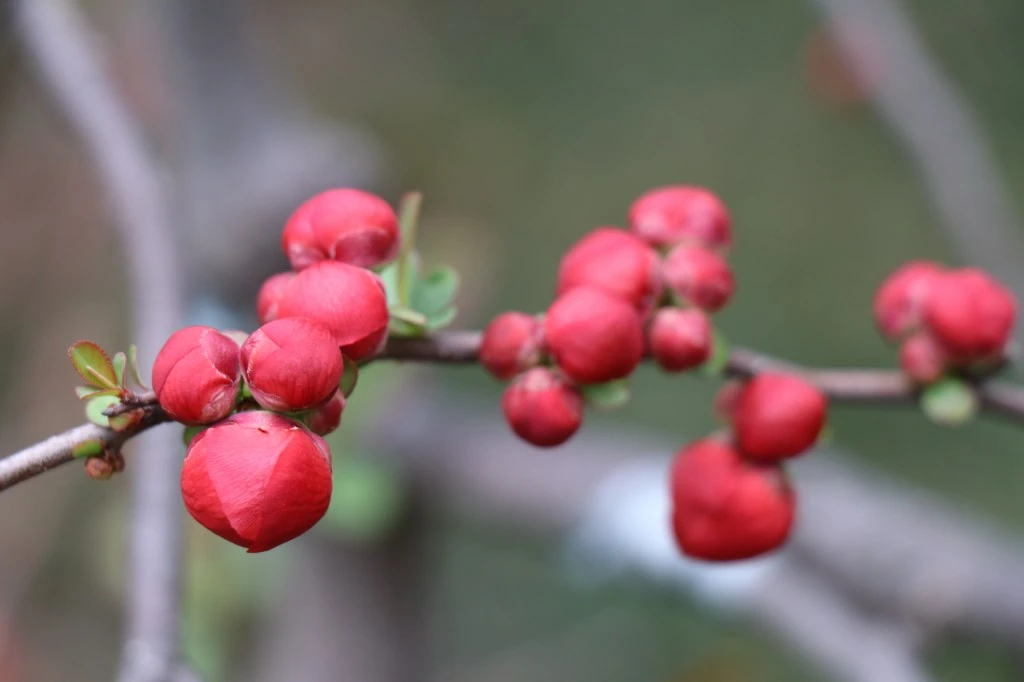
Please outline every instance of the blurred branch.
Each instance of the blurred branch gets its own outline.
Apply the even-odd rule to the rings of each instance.
[[[968,261],[992,272],[1020,296],[1024,296],[1024,248],[1006,188],[1001,179],[982,127],[934,58],[929,53],[900,0],[812,0],[829,22],[838,44],[853,72],[866,84],[878,114],[901,143],[916,166],[948,237]]]
[[[915,404],[918,390],[896,370],[807,368],[742,347],[732,347],[725,371],[728,376],[744,378],[768,371],[785,371],[802,377],[822,390],[831,401],[860,404]],[[477,361],[481,337],[479,331],[452,331],[421,338],[391,338],[381,353],[370,361],[382,360],[436,364],[473,364]],[[107,429],[91,430],[86,425],[66,432],[51,444],[52,438],[0,460],[0,491],[73,459],[69,448],[101,433],[105,439],[117,436]],[[979,382],[975,387],[983,408],[994,415],[1024,422],[1024,387],[1009,383],[990,380]],[[114,406],[106,411],[111,416],[140,408],[152,411],[154,420],[131,432],[131,437],[156,424],[169,420],[159,407],[154,394],[146,393],[126,405]]]
[[[16,17],[25,49],[35,62],[41,76],[89,152],[108,193],[127,260],[127,279],[134,321],[133,332],[147,365],[182,317],[182,286],[159,169],[146,147],[142,131],[122,101],[104,68],[102,54],[83,15],[63,0],[23,0],[17,4]],[[120,677],[124,682],[157,682],[175,677],[178,663],[179,592],[181,516],[176,483],[181,448],[172,434],[153,433],[142,441],[148,455],[135,465],[129,566],[130,588],[126,644]],[[53,465],[67,460],[68,438],[35,455]],[[13,465],[31,463],[32,457],[24,456],[11,465],[13,479],[21,474]],[[144,428],[165,419],[155,408]],[[118,439],[101,430],[101,439]],[[95,430],[83,428],[83,433],[97,435]]]

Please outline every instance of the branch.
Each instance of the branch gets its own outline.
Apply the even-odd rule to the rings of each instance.
[[[918,393],[916,388],[897,371],[876,369],[828,369],[804,367],[742,347],[732,347],[725,372],[730,377],[746,378],[768,371],[784,371],[798,375],[818,387],[834,402],[857,404],[915,404]],[[156,424],[171,421],[158,405],[154,393],[138,395],[129,405],[116,405],[106,411],[109,417],[142,407],[147,410],[147,419],[137,428],[123,434],[90,425],[80,426],[0,460],[0,491],[74,459],[70,448],[92,438],[119,444]],[[458,364],[468,365],[477,363],[482,333],[478,331],[449,331],[426,337],[390,339],[382,352],[371,360],[453,365]],[[1024,423],[1024,387],[1006,382],[989,380],[978,383],[975,387],[983,408],[992,414]]]

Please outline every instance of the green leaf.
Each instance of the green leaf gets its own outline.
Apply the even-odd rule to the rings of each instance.
[[[613,410],[621,408],[629,402],[631,395],[628,379],[622,379],[599,384],[585,385],[582,390],[584,398],[587,404],[603,410]]]
[[[146,389],[147,387],[141,378],[138,367],[138,350],[136,345],[131,344],[128,349],[128,366],[132,380],[139,386]]]
[[[405,504],[405,496],[399,481],[388,468],[374,460],[356,458],[343,460],[336,465],[334,473],[334,491],[329,509],[324,519],[324,526],[353,539],[370,541],[380,538],[391,530],[400,518]]]
[[[117,352],[113,358],[112,362],[115,374],[116,382],[119,387],[124,387],[124,373],[127,361],[126,353],[122,352]]]
[[[103,414],[104,410],[119,402],[117,395],[102,395],[90,399],[87,401],[85,410],[87,418],[93,423],[103,427],[110,428],[110,422],[108,417]]]
[[[702,365],[697,370],[702,376],[711,378],[720,377],[724,375],[728,365],[729,357],[729,343],[719,330],[715,329],[713,332],[713,345],[711,357]]]
[[[357,363],[345,357],[344,364],[343,373],[339,384],[339,388],[344,396],[347,398],[352,394],[358,382],[359,368]]]
[[[425,275],[417,279],[411,297],[411,307],[429,317],[440,312],[449,307],[455,296],[459,283],[458,273],[453,268],[445,266],[433,269]]]
[[[452,323],[457,315],[457,308],[450,306],[434,314],[428,316],[427,323],[427,329],[434,331],[446,327]]]
[[[209,427],[205,425],[201,425],[199,426],[188,426],[183,429],[182,438],[186,447],[190,446],[192,440],[202,431]]]
[[[72,453],[75,458],[86,458],[100,455],[103,451],[103,443],[98,439],[89,439],[77,444],[72,447]]]
[[[428,320],[426,316],[414,310],[399,306],[389,310],[391,318],[389,328],[390,333],[396,336],[420,336],[424,334],[427,328]]]
[[[118,387],[115,371],[110,359],[100,346],[92,342],[83,340],[75,343],[69,349],[69,356],[76,371],[90,384],[102,389]]]
[[[922,390],[920,398],[920,405],[927,417],[937,424],[948,426],[960,426],[970,421],[978,411],[979,405],[977,394],[970,385],[961,380],[954,378],[946,378],[933,383]]]
[[[81,399],[87,399],[100,396],[107,396],[111,395],[120,396],[120,389],[115,388],[111,389],[98,389],[94,386],[80,386],[75,388],[76,395]]]

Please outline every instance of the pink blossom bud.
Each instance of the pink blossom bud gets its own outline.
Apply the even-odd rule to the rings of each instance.
[[[905,375],[914,382],[920,384],[930,384],[941,378],[946,370],[947,362],[943,349],[931,334],[922,331],[905,340],[900,347],[899,358],[900,367]]]
[[[925,303],[935,279],[943,270],[938,264],[927,261],[914,261],[903,265],[888,276],[882,283],[876,293],[873,306],[876,323],[881,334],[888,340],[896,340],[912,333],[919,327],[923,320]]]
[[[343,412],[347,401],[342,391],[338,390],[330,400],[317,408],[306,418],[305,422],[314,433],[321,436],[325,436],[333,432],[340,426]]]
[[[259,291],[257,301],[257,308],[258,318],[261,324],[265,324],[277,318],[279,302],[287,286],[294,279],[295,274],[291,272],[274,274],[264,282]]]
[[[655,304],[662,291],[659,257],[657,253],[643,241],[630,233],[614,227],[600,227],[590,232],[574,244],[562,258],[558,274],[557,294],[560,295],[577,286],[589,286],[603,290],[630,303],[642,314],[646,315]]]
[[[966,363],[996,359],[1002,356],[1011,337],[1016,317],[1016,302],[1013,294],[986,273],[977,269],[968,268],[943,273],[934,279],[925,307],[925,317],[928,328],[950,357],[957,362]]]
[[[189,446],[181,474],[181,487],[185,506],[194,519],[213,533],[254,553],[269,550],[306,532],[322,518],[329,505],[332,489],[330,451],[323,439],[286,417],[270,412],[249,411],[239,413],[199,433]]]
[[[354,189],[344,188],[328,190],[309,199],[298,208],[289,219],[283,231],[282,246],[294,268],[301,270],[316,262],[326,259],[341,261],[362,267],[372,267],[390,261],[397,253],[399,242],[398,224],[395,212],[383,199],[369,193]]]
[[[343,358],[333,335],[326,327],[311,319],[299,317],[280,318],[267,324],[252,333],[241,347],[241,361],[243,375],[255,400],[265,408],[283,412],[307,410],[324,402],[337,391],[343,368]]]
[[[715,252],[700,247],[690,246],[679,246],[670,251],[663,264],[663,275],[667,286],[679,296],[694,306],[711,313],[720,309],[728,303],[734,291],[735,285],[732,271],[728,263]]]
[[[505,390],[502,400],[502,406],[506,419],[515,434],[527,442],[539,447],[552,447],[564,443],[577,431],[582,422],[583,400],[578,391],[548,368],[536,367],[518,376]]]
[[[644,340],[640,316],[629,304],[598,289],[579,286],[558,297],[548,310],[544,321],[547,346],[552,359],[570,380],[580,384],[602,383],[629,376],[640,362],[644,351]]]
[[[705,363],[711,356],[713,345],[713,329],[708,315],[699,309],[663,308],[655,314],[648,331],[648,342],[651,354],[660,367],[671,372],[679,372],[695,368]]]
[[[193,326],[176,331],[160,350],[155,361],[152,374],[153,387],[162,408],[175,420],[187,425],[209,424],[220,420],[229,415],[234,407],[240,382],[239,346],[232,340],[211,327]]]
[[[726,250],[732,245],[731,221],[727,208],[715,194],[702,187],[680,185],[657,188],[644,194],[633,203],[629,212],[629,227],[632,232],[654,247],[670,247],[680,244],[690,244],[717,250]]]
[[[813,446],[818,440],[826,419],[827,399],[818,388],[795,376],[776,372],[765,372],[747,382],[737,400],[732,417],[733,428],[739,449],[749,458],[762,461],[775,461],[799,455]]]
[[[375,355],[385,342],[388,328],[389,315],[385,290],[378,276],[366,269],[334,261],[321,261],[301,271],[287,287],[279,302],[278,317],[306,317],[318,322],[330,330],[346,356],[354,361],[359,361]]]
[[[506,312],[495,317],[483,332],[479,356],[480,363],[497,379],[508,380],[524,370],[537,365],[541,361],[543,353],[543,325],[537,317],[518,312]]]

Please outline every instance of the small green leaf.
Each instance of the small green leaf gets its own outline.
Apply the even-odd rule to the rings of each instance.
[[[238,400],[236,402],[243,400],[252,399],[253,397],[251,390],[247,382],[243,379],[240,383],[239,396]]]
[[[100,388],[113,388],[118,387],[114,368],[109,358],[100,346],[92,342],[83,340],[75,343],[69,349],[69,356],[76,371],[89,383]]]
[[[920,400],[921,407],[927,417],[937,424],[947,426],[960,426],[970,421],[978,411],[979,405],[976,392],[967,383],[955,378],[944,378],[924,388],[921,393]]]
[[[119,402],[117,395],[101,395],[88,400],[85,409],[87,418],[93,423],[103,427],[110,428],[110,423],[109,418],[102,413],[109,407]]]
[[[398,300],[401,305],[406,306],[410,303],[410,297],[412,285],[416,278],[414,258],[416,235],[422,199],[422,192],[410,192],[403,196],[399,206],[398,214],[400,235],[400,247],[397,265],[397,282]]]
[[[429,317],[442,311],[450,305],[454,298],[458,288],[459,278],[457,271],[450,267],[440,267],[432,270],[416,281],[411,297],[411,307]]]
[[[604,383],[587,385],[583,387],[583,394],[587,404],[603,410],[613,410],[621,408],[629,402],[631,395],[628,379],[622,379]]]
[[[186,447],[190,446],[192,440],[202,431],[209,427],[201,424],[200,426],[188,426],[184,428],[182,433],[183,441]]]
[[[121,391],[117,388],[107,389],[98,389],[93,386],[78,386],[75,390],[77,396],[81,399],[87,399],[102,396],[119,396]]]
[[[339,384],[339,388],[344,396],[347,398],[352,394],[358,382],[359,370],[357,363],[345,357],[344,364],[343,373]]]
[[[123,352],[117,352],[114,356],[112,360],[117,385],[120,387],[124,387],[124,373],[127,361],[127,355]]]
[[[97,439],[89,439],[77,444],[72,447],[72,453],[75,458],[86,458],[100,455],[103,451],[103,444],[101,440]]]
[[[705,363],[698,368],[698,372],[703,376],[711,378],[719,377],[723,376],[727,368],[729,359],[729,343],[716,328],[713,332],[713,346],[711,356]]]
[[[389,329],[390,333],[396,336],[420,336],[424,334],[427,328],[428,320],[423,314],[411,309],[399,306],[391,309],[389,312],[391,317]]]
[[[128,366],[132,380],[139,386],[143,388],[147,388],[140,376],[138,365],[138,350],[136,345],[133,344],[128,347]]]
[[[432,331],[438,330],[448,326],[453,322],[457,314],[457,308],[450,306],[434,314],[429,315],[427,321],[427,328]]]
[[[336,465],[334,473],[334,491],[329,509],[324,519],[325,527],[357,540],[371,541],[381,537],[391,530],[400,517],[405,503],[405,496],[399,481],[389,469],[374,460],[359,458],[343,460]]]

